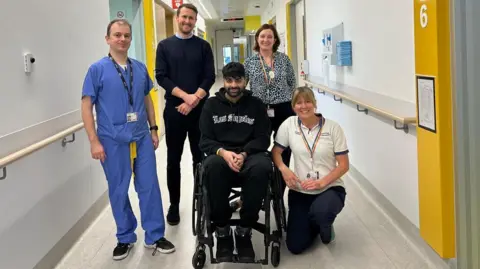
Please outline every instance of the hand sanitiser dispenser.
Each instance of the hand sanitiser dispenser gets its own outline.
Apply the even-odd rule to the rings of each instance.
[[[323,71],[322,69],[323,75],[324,83],[327,87],[329,85],[330,77],[329,78],[330,66],[330,59],[329,55],[323,55]]]

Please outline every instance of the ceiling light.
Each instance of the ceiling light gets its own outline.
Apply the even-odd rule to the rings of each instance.
[[[198,0],[199,3],[204,10],[206,12],[210,19],[212,19],[212,16],[211,15],[203,4],[202,1],[203,0]]]

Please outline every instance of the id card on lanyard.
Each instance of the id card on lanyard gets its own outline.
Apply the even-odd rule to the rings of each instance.
[[[320,179],[320,175],[319,171],[316,171],[314,165],[314,154],[317,146],[320,139],[324,123],[324,118],[322,117],[319,124],[319,129],[311,148],[306,137],[301,127],[301,122],[299,118],[298,122],[298,126],[300,133],[301,133],[304,144],[308,151],[310,155],[310,159],[311,165],[310,169],[307,173],[306,178],[308,181],[309,179],[318,180]]]
[[[275,77],[274,68],[274,64],[275,60],[273,57],[271,68],[272,70],[268,72],[268,77],[266,72],[265,65],[263,59],[261,55],[259,55],[260,62],[263,70],[265,82],[267,83],[267,99],[271,98],[270,97],[270,92],[269,87],[272,81]],[[273,108],[269,108],[271,107],[267,104],[267,111],[268,117],[275,117],[275,113]]]
[[[127,92],[128,96],[128,99],[130,107],[130,112],[128,112],[126,116],[127,122],[136,122],[138,119],[138,113],[133,111],[133,107],[134,103],[133,98],[133,67],[130,59],[128,57],[127,60],[127,71],[129,71],[130,77],[129,75],[130,80],[129,78],[130,85],[128,85],[118,64],[117,63],[110,54],[108,56],[113,63],[117,71],[119,76],[121,79],[124,87]]]

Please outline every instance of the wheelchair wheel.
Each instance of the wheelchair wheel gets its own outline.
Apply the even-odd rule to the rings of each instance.
[[[200,218],[202,213],[202,195],[200,174],[201,168],[201,164],[198,164],[194,172],[194,182],[192,208],[192,231],[194,236],[197,236],[197,234]]]
[[[278,267],[278,266],[280,263],[280,246],[278,242],[274,242],[272,243],[271,254],[271,263],[274,267]]]
[[[196,250],[192,259],[192,264],[195,269],[200,269],[204,267],[206,260],[206,255],[205,251],[203,247],[197,247],[197,250]]]

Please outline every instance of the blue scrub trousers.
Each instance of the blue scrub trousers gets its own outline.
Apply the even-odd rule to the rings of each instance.
[[[130,144],[116,141],[106,138],[101,138],[100,141],[104,148],[106,156],[105,162],[102,164],[108,183],[110,203],[117,228],[117,238],[119,243],[134,243],[137,239],[135,232],[137,225],[137,221],[131,207],[128,192],[132,173],[130,155]],[[142,226],[145,232],[145,243],[150,245],[164,236],[165,226],[163,209],[161,195],[158,181],[154,148],[150,134],[147,134],[137,142],[137,156],[133,165],[135,174],[134,185],[140,202],[141,220]]]

